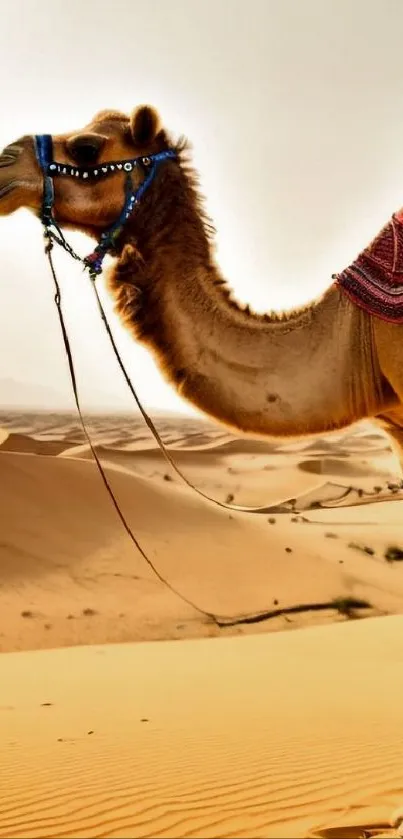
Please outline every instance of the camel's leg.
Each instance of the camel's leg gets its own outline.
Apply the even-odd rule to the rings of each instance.
[[[403,324],[388,323],[377,318],[373,318],[373,326],[374,340],[376,351],[381,373],[383,377],[392,389],[397,398],[396,404],[403,405]],[[388,408],[396,407],[392,402]]]
[[[396,404],[385,410],[378,418],[391,439],[394,450],[398,457],[403,472],[403,324],[391,324],[378,319],[374,319],[374,334],[377,353],[380,366],[383,375],[396,396]]]
[[[386,432],[392,445],[392,448],[396,455],[399,461],[402,474],[403,476],[403,406],[386,412],[375,418]]]

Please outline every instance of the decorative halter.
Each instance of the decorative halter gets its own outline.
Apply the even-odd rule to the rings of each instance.
[[[71,256],[84,263],[92,279],[101,273],[103,260],[106,254],[114,249],[117,240],[124,226],[153,180],[161,163],[168,159],[176,158],[176,152],[171,149],[148,155],[126,160],[106,162],[91,166],[75,166],[54,161],[53,156],[53,143],[51,135],[35,135],[36,156],[44,176],[43,200],[40,215],[40,219],[45,229],[45,236],[61,245]],[[120,171],[125,174],[125,191],[123,208],[115,222],[101,234],[100,239],[94,251],[83,259],[76,254],[66,240],[53,215],[54,199],[54,189],[53,178],[57,176],[76,178],[84,182],[90,182],[103,179]],[[141,184],[137,188],[133,185],[131,174],[136,167],[142,169],[145,176]]]

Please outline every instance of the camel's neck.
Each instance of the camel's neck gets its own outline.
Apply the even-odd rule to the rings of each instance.
[[[281,435],[314,433],[341,427],[377,410],[379,405],[370,403],[374,362],[369,320],[334,286],[313,306],[284,316],[256,316],[232,302],[211,257],[209,240],[196,203],[196,196],[187,175],[171,165],[158,179],[158,187],[137,218],[135,246],[127,245],[111,276],[110,284],[117,301],[117,308],[126,326],[132,329],[136,337],[154,351],[161,367],[182,395],[202,410],[241,431],[263,435]]]

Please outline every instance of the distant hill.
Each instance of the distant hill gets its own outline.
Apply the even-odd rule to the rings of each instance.
[[[46,409],[67,410],[72,408],[72,404],[66,398],[64,394],[59,392],[55,389],[39,384],[33,384],[24,382],[20,382],[10,378],[4,378],[0,380],[0,409]]]
[[[36,383],[21,382],[11,378],[0,378],[0,411],[27,411],[35,413],[37,411],[50,411],[75,414],[75,405],[73,393],[68,382],[65,383],[66,391],[62,393],[55,388]],[[92,389],[92,401],[88,401],[84,387],[80,393],[82,407],[86,414],[91,413],[98,415],[118,416],[122,414],[134,417],[138,414],[134,400],[127,392],[124,400],[117,398],[107,403],[102,393],[95,393],[94,399],[94,389]],[[184,421],[190,420],[194,418],[204,425],[211,425],[212,421],[200,414],[190,405],[185,405],[183,411],[171,411],[152,406],[146,402],[145,407],[155,417],[160,417],[177,422],[178,418]]]

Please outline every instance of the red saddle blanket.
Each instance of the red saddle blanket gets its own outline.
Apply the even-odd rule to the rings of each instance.
[[[393,215],[391,219],[372,242],[357,258],[348,268],[333,277],[353,302],[371,314],[388,322],[403,323],[403,212]]]

